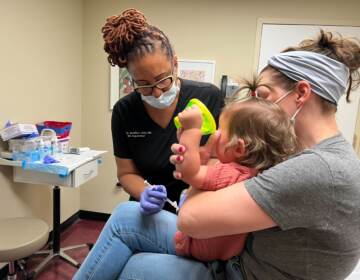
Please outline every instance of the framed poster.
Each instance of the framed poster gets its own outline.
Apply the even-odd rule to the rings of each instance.
[[[110,68],[110,109],[111,111],[114,105],[119,99],[133,91],[133,85],[132,87],[131,77],[126,68],[120,68],[117,66]]]
[[[203,82],[214,83],[215,69],[215,61],[199,60],[195,60],[179,59],[178,62],[179,67],[178,72],[179,77],[181,78],[198,81]]]

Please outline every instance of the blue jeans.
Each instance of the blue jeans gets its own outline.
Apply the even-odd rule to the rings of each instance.
[[[142,215],[139,210],[139,204],[136,202],[126,202],[120,204],[114,211],[104,227],[96,243],[75,275],[73,279],[77,280],[82,279],[99,279],[103,280],[112,279],[110,280],[119,279],[123,280],[128,279],[135,280],[146,279],[153,280],[170,279],[174,280],[193,279],[214,280],[211,267],[203,263],[186,258],[176,256],[173,238],[176,231],[176,222],[177,216],[167,211],[161,211],[156,214],[148,216]]]

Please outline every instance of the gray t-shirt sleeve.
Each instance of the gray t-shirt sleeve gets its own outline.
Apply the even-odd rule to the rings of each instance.
[[[330,169],[325,161],[317,154],[310,150],[301,154],[279,164],[267,170],[255,177],[245,182],[245,186],[250,195],[257,203],[276,223],[282,230],[286,230],[296,228],[310,228],[308,227],[323,228],[328,222],[327,214],[333,205],[333,200],[334,190],[333,177]]]

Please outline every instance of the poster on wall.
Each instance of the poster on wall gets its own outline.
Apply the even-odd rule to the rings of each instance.
[[[126,68],[120,68],[117,66],[113,67],[111,67],[110,72],[110,111],[118,100],[133,91],[133,87],[131,82],[131,78]]]
[[[195,60],[182,59],[178,60],[178,74],[180,78],[181,78],[198,81],[203,82],[214,83],[215,69],[215,61],[201,60]]]

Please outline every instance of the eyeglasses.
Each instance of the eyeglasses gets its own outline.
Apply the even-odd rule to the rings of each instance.
[[[148,95],[152,94],[153,88],[155,87],[163,91],[165,91],[169,89],[172,85],[174,80],[174,76],[172,74],[161,79],[153,84],[149,85],[137,85],[136,82],[133,81],[133,86],[135,91],[141,93],[139,94]]]

